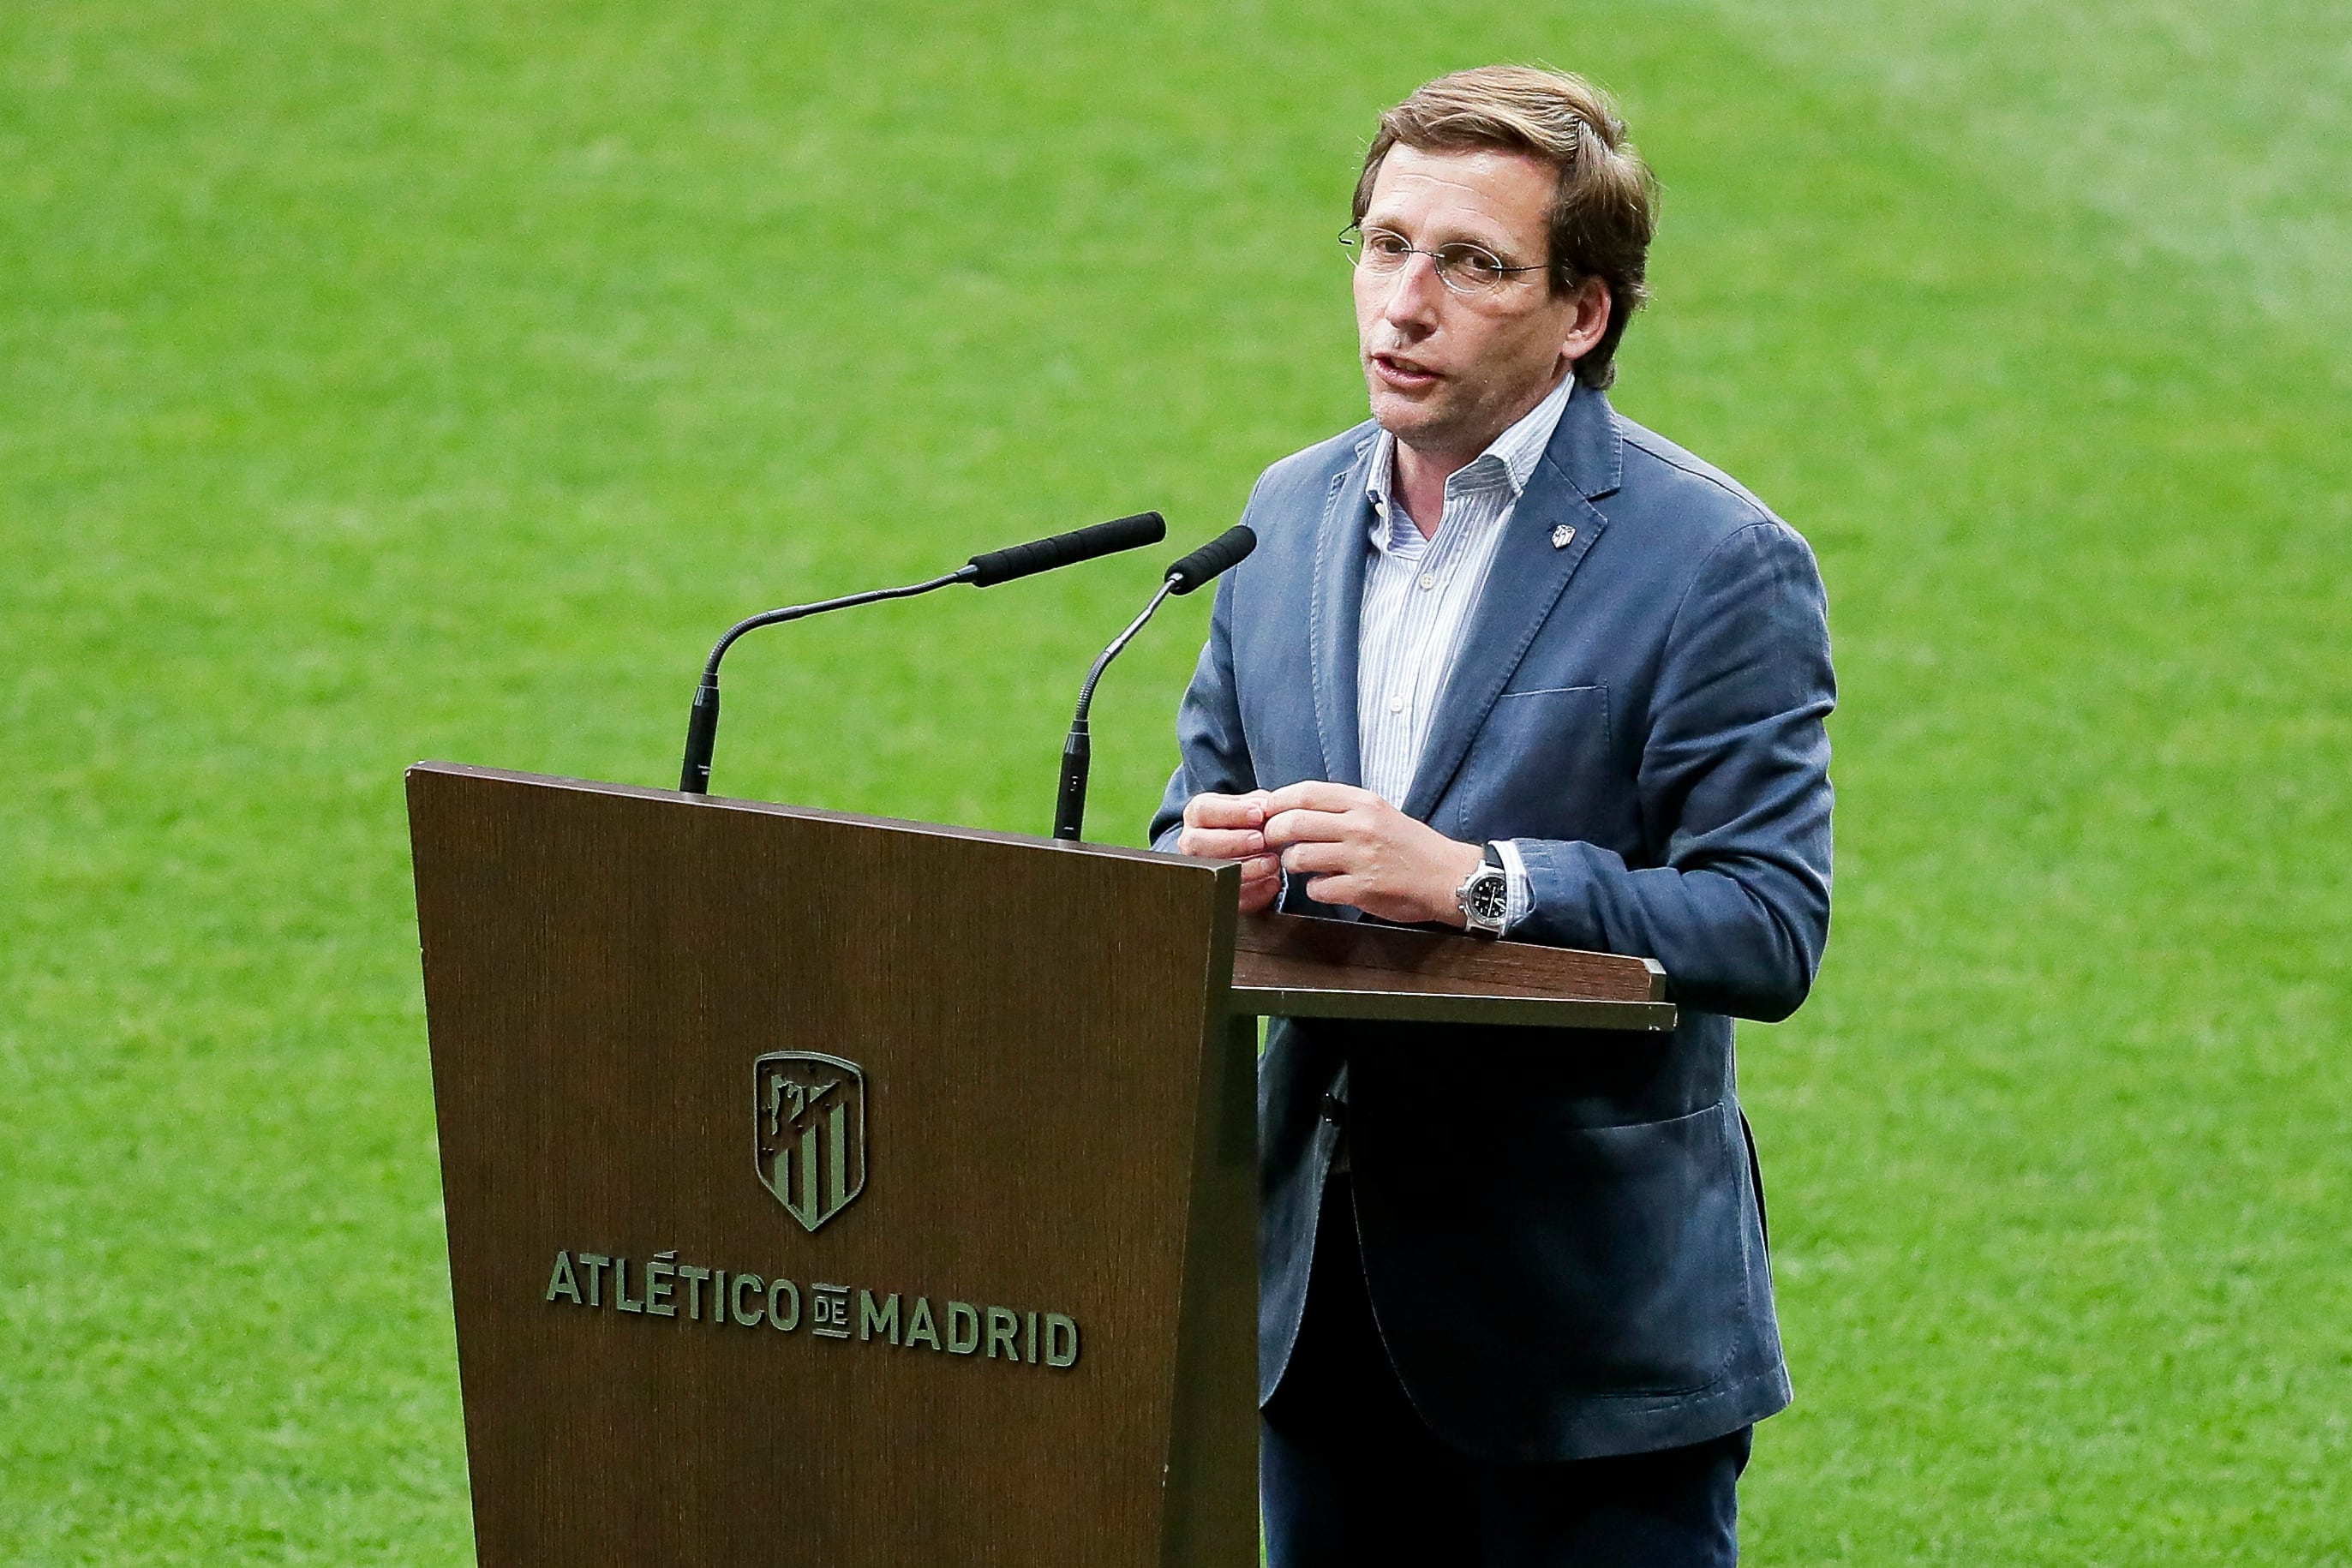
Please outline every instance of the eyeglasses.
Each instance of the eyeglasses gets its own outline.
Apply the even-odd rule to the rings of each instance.
[[[1481,246],[1458,241],[1427,250],[1420,249],[1393,231],[1349,225],[1339,237],[1356,268],[1377,276],[1391,276],[1403,270],[1415,254],[1429,257],[1437,278],[1451,291],[1465,298],[1491,294],[1516,274],[1547,270],[1546,264],[1510,266]]]

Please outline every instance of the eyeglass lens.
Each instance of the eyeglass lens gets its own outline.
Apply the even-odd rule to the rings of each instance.
[[[1380,276],[1400,272],[1415,254],[1429,256],[1440,281],[1460,294],[1488,291],[1514,271],[1485,248],[1460,242],[1424,251],[1412,247],[1403,237],[1383,229],[1368,229],[1343,237],[1359,267]]]

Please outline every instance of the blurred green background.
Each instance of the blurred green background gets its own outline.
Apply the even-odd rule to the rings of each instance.
[[[1654,308],[1628,338],[1618,405],[1742,477],[1815,542],[1830,588],[1841,678],[1838,921],[1815,1000],[1790,1024],[1743,1032],[1744,1085],[1763,1145],[1797,1407],[1765,1427],[1745,1495],[1748,1560],[1763,1564],[2352,1563],[2352,19],[2317,0],[2076,6],[2022,0],[1677,0],[1648,6],[1207,5],[10,0],[0,27],[0,1550],[9,1563],[460,1563],[472,1560],[399,773],[423,756],[667,785],[698,663],[719,628],[750,609],[931,574],[979,549],[1150,505],[1189,542],[1227,525],[1261,466],[1362,416],[1337,228],[1374,114],[1430,74],[1499,58],[1574,66],[1616,88],[1666,187]],[[730,658],[721,793],[1041,831],[1076,679],[1151,585],[1163,552],[763,635]],[[1112,674],[1097,708],[1094,831],[1134,842],[1172,758],[1170,721],[1206,607],[1179,603]]]

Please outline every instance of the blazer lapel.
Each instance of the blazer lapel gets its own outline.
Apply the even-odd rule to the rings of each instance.
[[[1368,535],[1366,488],[1369,475],[1367,456],[1377,442],[1374,437],[1359,448],[1355,463],[1330,481],[1318,530],[1308,625],[1316,721],[1327,782],[1361,785],[1358,707],[1359,638]]]
[[[1590,500],[1617,489],[1622,457],[1609,405],[1600,393],[1580,387],[1570,398],[1559,429],[1509,517],[1443,694],[1403,807],[1408,815],[1427,822],[1454,778],[1478,731],[1590,549],[1608,525],[1608,519]],[[1552,542],[1566,529],[1566,544]]]

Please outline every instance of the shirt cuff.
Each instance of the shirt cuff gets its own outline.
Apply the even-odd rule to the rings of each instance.
[[[1492,841],[1505,870],[1507,888],[1504,928],[1505,934],[1518,926],[1534,910],[1532,881],[1516,841],[1508,839]]]

